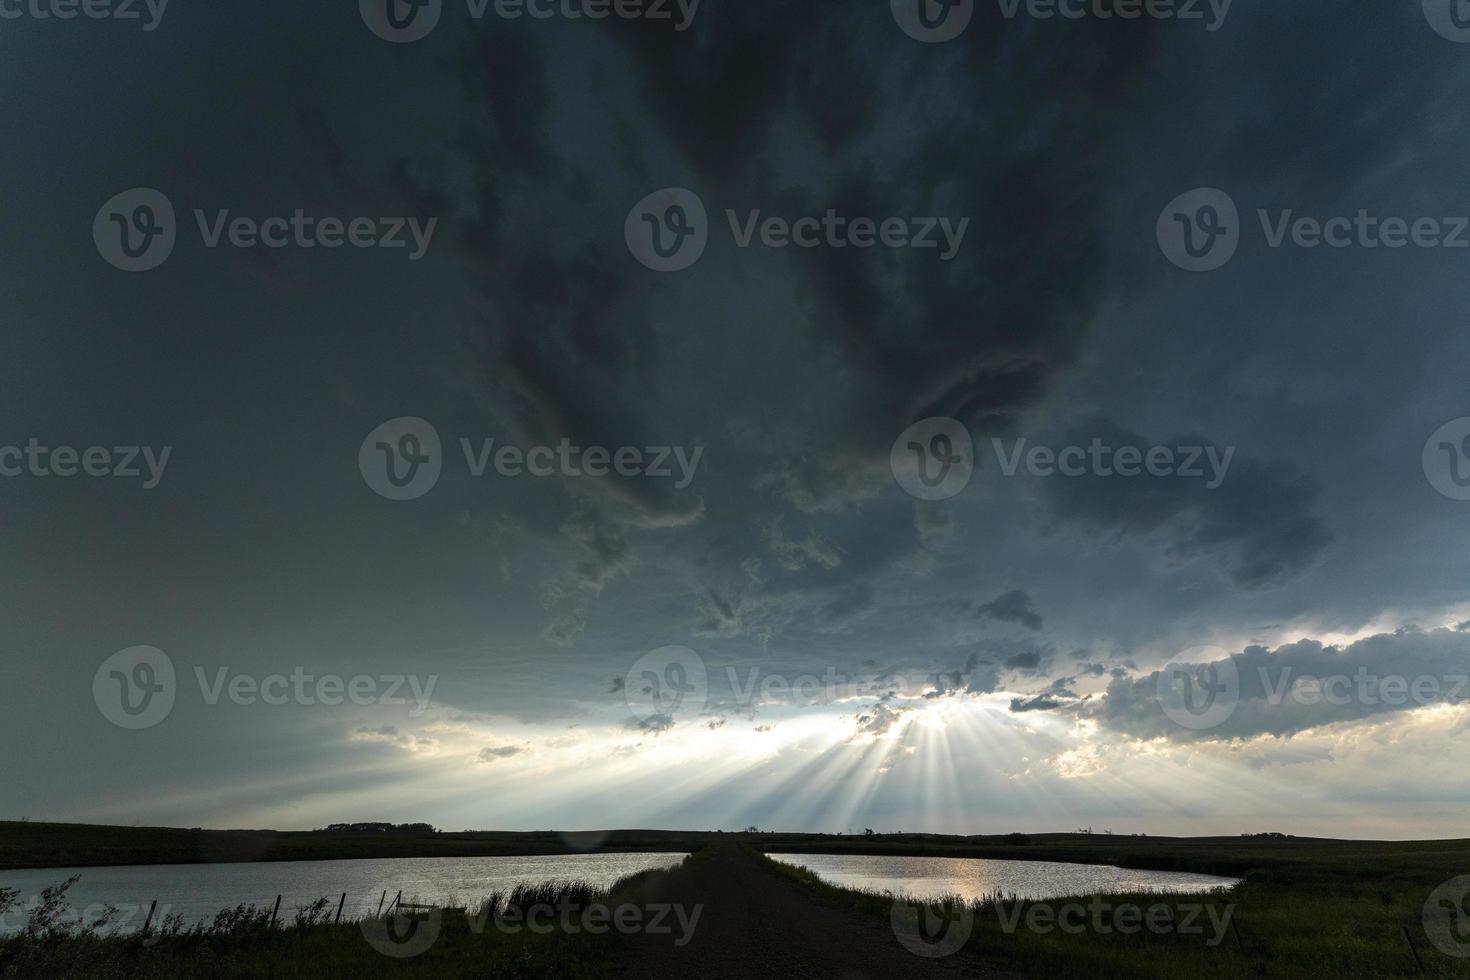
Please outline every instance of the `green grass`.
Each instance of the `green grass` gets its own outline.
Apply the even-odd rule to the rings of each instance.
[[[1245,881],[1227,894],[1107,896],[1109,901],[1179,908],[1182,903],[1231,904],[1234,927],[1214,946],[1204,936],[1086,931],[1076,935],[1003,929],[1000,916],[1067,901],[1013,904],[999,895],[977,907],[969,947],[1024,977],[1123,978],[1408,978],[1420,975],[1403,930],[1411,936],[1431,978],[1470,977],[1470,959],[1454,959],[1432,947],[1420,915],[1429,891],[1449,878],[1470,873],[1470,841],[1364,842],[1275,837],[1169,838],[1076,834],[986,836],[741,834],[621,831],[570,839],[560,834],[341,835],[260,831],[201,831],[0,823],[0,866],[35,867],[139,862],[472,854],[561,853],[576,849],[690,851],[716,840],[739,840],[756,852],[917,855],[1081,862],[1230,875]],[[476,932],[464,911],[445,911],[440,938],[428,952],[409,960],[393,960],[371,948],[358,925],[293,924],[271,930],[251,926],[251,914],[233,910],[234,917],[213,933],[177,933],[155,941],[55,935],[0,942],[0,974],[8,976],[383,976],[586,977],[602,975],[622,950],[619,936],[505,934],[491,925]],[[889,931],[893,896],[839,889],[802,870],[770,861],[770,867],[818,900],[872,916],[872,928]],[[604,901],[614,903],[639,880],[657,871],[618,884]]]
[[[1142,908],[1163,904],[1179,919],[1184,905],[1213,905],[1221,918],[1229,905],[1234,927],[1218,934],[1208,918],[1200,917],[1204,935],[1158,934],[1142,928],[1130,936],[1114,930],[1115,921],[1104,915],[1105,931],[1089,926],[1077,934],[1028,930],[1024,917],[1034,905],[1054,910],[1068,902],[1089,902],[1089,896],[1030,903],[996,895],[969,906],[974,925],[966,947],[1022,975],[1104,980],[1143,978],[1218,980],[1259,977],[1303,978],[1464,978],[1470,975],[1470,960],[1451,958],[1432,947],[1420,919],[1424,901],[1433,887],[1467,868],[1464,845],[1454,849],[1459,865],[1435,864],[1431,849],[1391,844],[1368,848],[1307,847],[1305,854],[1287,857],[1273,846],[1247,859],[1252,844],[1247,840],[1202,863],[1187,862],[1188,870],[1231,869],[1247,879],[1230,891],[1191,895],[1115,894],[1101,897],[1114,906],[1127,902]],[[888,928],[894,895],[835,887],[808,870],[762,858],[773,872],[793,881],[816,900],[873,916],[875,928]],[[1427,970],[1422,975],[1402,931],[1408,929]],[[1006,930],[1001,915],[1022,915],[1018,929]]]

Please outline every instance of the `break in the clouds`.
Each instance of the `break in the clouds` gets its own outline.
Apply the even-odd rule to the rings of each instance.
[[[387,45],[344,10],[181,8],[143,37],[34,21],[0,36],[8,174],[4,414],[7,445],[172,446],[167,476],[145,495],[119,481],[4,477],[4,714],[20,732],[59,716],[79,723],[17,757],[6,776],[17,816],[292,826],[370,818],[521,827],[586,823],[830,827],[925,819],[906,803],[947,781],[933,828],[975,831],[1102,823],[1232,832],[1298,812],[1239,801],[1291,799],[1283,767],[1309,773],[1316,813],[1380,834],[1427,834],[1463,802],[1426,789],[1411,808],[1356,799],[1364,768],[1382,761],[1365,736],[1451,745],[1465,709],[1458,695],[1400,706],[1273,703],[1256,670],[1441,675],[1463,667],[1468,510],[1424,479],[1425,439],[1466,414],[1463,258],[1454,250],[1271,247],[1256,213],[1465,215],[1463,93],[1470,52],[1432,31],[1416,5],[1319,2],[1233,7],[1217,30],[1167,20],[1014,20],[983,4],[958,39],[923,45],[897,28],[888,5],[703,4],[685,31],[647,21],[450,21],[416,44]],[[401,216],[437,230],[418,262],[379,249],[211,249],[182,235],[166,264],[127,275],[98,258],[90,228],[101,202],[140,185],[160,189],[180,214]],[[302,667],[313,674],[438,676],[426,717],[387,704],[203,704],[186,685],[196,668],[264,679]],[[1200,476],[1005,473],[987,453],[991,444],[1209,447],[1230,464]],[[472,474],[461,446],[676,448],[701,461],[686,484],[610,465],[606,476]],[[141,643],[167,651],[183,683],[166,721],[124,737],[94,709],[91,681],[104,658]],[[1199,186],[1227,191],[1242,217],[1237,253],[1213,273],[1172,265],[1154,234],[1164,204]],[[918,501],[896,484],[889,457],[905,428],[938,415],[964,426],[983,458],[962,492]],[[950,248],[782,246],[730,229],[765,218],[967,223]],[[666,187],[696,194],[709,219],[704,253],[686,269],[657,273],[631,254],[624,235],[634,205]],[[443,473],[419,499],[391,501],[365,484],[356,462],[366,434],[403,417],[436,427]],[[1240,673],[1236,711],[1213,729],[1180,727],[1159,706],[1157,670],[1201,644],[1219,648]],[[653,674],[668,711],[630,711],[652,689],[633,665],[670,644],[693,650],[704,673]],[[1436,760],[1406,751],[1393,763],[1405,782],[1440,787]],[[79,154],[51,123],[61,106],[106,152]],[[1176,777],[1201,765],[1215,792]],[[85,763],[87,786],[58,777]]]

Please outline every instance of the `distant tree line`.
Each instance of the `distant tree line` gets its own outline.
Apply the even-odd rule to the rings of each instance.
[[[357,823],[338,823],[327,825],[325,832],[360,833],[405,833],[409,832],[422,833],[437,833],[436,827],[427,823],[405,823],[399,824],[384,822],[361,822]]]

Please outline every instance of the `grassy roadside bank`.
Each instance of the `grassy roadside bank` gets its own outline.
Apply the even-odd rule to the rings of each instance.
[[[1231,891],[1188,895],[1116,894],[1027,902],[997,895],[977,903],[949,902],[942,911],[969,949],[1021,974],[1112,980],[1139,978],[1214,980],[1261,977],[1303,978],[1465,977],[1470,974],[1470,960],[1440,953],[1429,940],[1422,914],[1426,898],[1435,887],[1470,866],[1465,847],[1451,848],[1459,863],[1433,865],[1432,851],[1407,848],[1407,863],[1394,845],[1383,845],[1375,862],[1364,848],[1313,848],[1307,857],[1277,860],[1257,855],[1254,866],[1240,853],[1212,865],[1182,864],[1180,870],[1228,870],[1246,879]],[[795,883],[815,900],[871,916],[875,928],[908,928],[919,934],[918,910],[887,894],[836,887],[807,870],[760,856],[769,871]],[[938,933],[938,909],[929,921],[931,939]]]

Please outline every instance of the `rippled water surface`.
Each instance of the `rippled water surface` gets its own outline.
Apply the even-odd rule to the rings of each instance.
[[[971,901],[996,891],[1034,900],[1098,893],[1149,891],[1163,893],[1195,892],[1232,886],[1238,879],[1188,873],[1117,868],[1112,866],[1033,861],[935,857],[904,857],[865,855],[770,854],[773,859],[805,867],[833,884],[933,899],[954,894]]]
[[[188,923],[213,916],[218,910],[244,903],[268,907],[282,894],[281,917],[289,920],[298,908],[327,896],[334,912],[342,892],[348,893],[343,917],[374,913],[385,891],[390,902],[401,889],[404,901],[472,906],[495,891],[505,891],[517,884],[576,879],[604,888],[621,878],[644,870],[676,866],[685,858],[683,853],[644,853],[502,857],[409,858],[193,865],[162,865],[97,868],[0,871],[0,886],[20,889],[21,911],[44,888],[79,873],[82,879],[67,892],[70,907],[93,922],[105,904],[117,905],[132,921],[121,926],[124,932],[140,926],[152,900],[158,900],[158,920],[167,912],[181,913]],[[13,931],[21,926],[23,916],[14,911],[0,919],[0,931]]]

